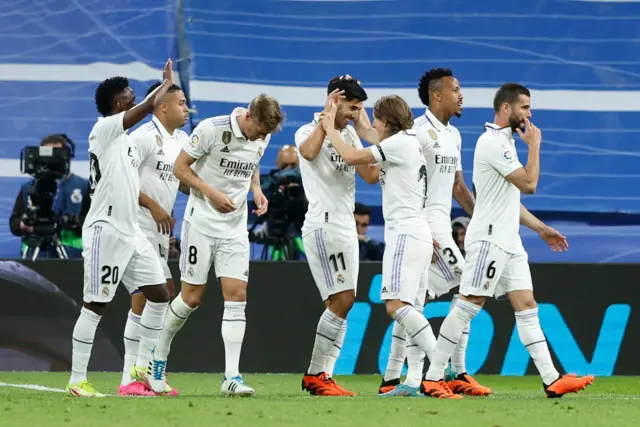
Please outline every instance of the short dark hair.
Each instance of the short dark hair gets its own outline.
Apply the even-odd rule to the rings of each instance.
[[[418,91],[420,100],[425,106],[429,106],[429,93],[438,89],[438,86],[444,77],[453,77],[453,73],[451,69],[447,68],[432,68],[423,74],[419,82]]]
[[[155,83],[149,87],[145,95],[145,98],[155,90],[163,83],[161,82],[157,82]],[[182,91],[181,87],[175,84],[171,84],[173,85],[168,89],[167,93],[178,91]]]
[[[128,78],[117,76],[104,80],[97,88],[95,92],[95,101],[98,112],[105,117],[113,111],[114,105],[114,100],[116,95],[124,91],[129,85]]]
[[[361,203],[355,203],[354,214],[355,215],[366,215],[371,216],[372,211],[370,207]]]
[[[335,90],[338,89],[344,92],[345,99],[348,101],[356,100],[364,102],[368,99],[368,97],[365,90],[363,89],[355,78],[347,79],[342,76],[339,76],[334,78],[329,82],[327,90],[327,94],[329,94]]]
[[[494,98],[493,103],[494,112],[499,112],[502,104],[507,103],[511,105],[518,100],[519,95],[525,95],[531,97],[529,89],[522,85],[515,83],[504,83],[497,91]]]
[[[45,136],[42,140],[41,139],[40,146],[45,146],[55,144],[62,144],[64,147],[67,143],[67,140],[65,138],[62,134],[53,134]]]

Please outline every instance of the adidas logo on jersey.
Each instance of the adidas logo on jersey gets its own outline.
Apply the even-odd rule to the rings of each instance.
[[[381,291],[381,293],[386,293],[388,292],[386,288],[387,287],[383,287]]]
[[[157,152],[157,155],[165,155],[164,151],[161,149]]]
[[[227,146],[226,146],[222,148],[221,152],[228,153],[230,152]]]
[[[433,148],[440,148],[440,146],[438,142],[436,141],[434,144]]]

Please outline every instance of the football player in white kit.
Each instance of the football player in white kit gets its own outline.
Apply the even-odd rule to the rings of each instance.
[[[519,234],[520,223],[537,232],[554,251],[565,251],[568,245],[565,237],[533,216],[520,202],[520,193],[533,194],[536,190],[540,173],[539,166],[541,131],[528,120],[531,116],[531,100],[529,90],[520,84],[506,83],[496,93],[493,104],[495,115],[494,123],[485,123],[486,132],[479,137],[475,150],[473,177],[476,206],[465,237],[466,265],[462,275],[459,298],[442,324],[433,357],[423,383],[425,396],[438,397],[450,394],[443,380],[445,367],[466,326],[481,310],[487,297],[508,297],[515,312],[516,324],[521,342],[527,350],[540,374],[547,397],[560,397],[567,393],[580,391],[593,382],[593,376],[578,377],[571,375],[561,376],[555,368],[539,320],[527,255]],[[523,167],[518,158],[513,137],[514,130],[528,146],[527,165]]]
[[[137,212],[141,229],[154,248],[161,262],[166,280],[170,298],[174,297],[174,284],[168,264],[169,238],[173,224],[173,220],[170,215],[173,210],[180,182],[173,173],[173,165],[182,147],[188,140],[188,134],[179,129],[184,126],[188,118],[189,110],[184,93],[178,85],[172,85],[168,92],[155,109],[151,120],[131,133],[131,138],[137,147],[140,158],[139,170],[141,197],[150,209],[141,206]],[[145,305],[146,300],[143,294],[138,290],[132,294],[132,305],[128,315],[124,333],[124,361],[122,381],[118,393],[122,396],[143,396],[156,395],[147,386],[144,380],[149,360],[142,360],[143,365],[135,365],[137,359],[140,333],[140,315]],[[161,83],[156,83],[149,88],[147,93],[154,91]],[[169,387],[166,394],[176,395],[178,391]]]
[[[185,213],[181,236],[182,240],[180,265],[182,286],[181,291],[171,303],[165,324],[165,329],[154,352],[153,368],[149,383],[154,391],[160,392],[166,388],[166,364],[171,342],[188,317],[201,303],[205,290],[211,264],[214,264],[216,277],[220,282],[225,303],[221,330],[225,348],[225,374],[221,389],[224,395],[252,396],[256,392],[245,383],[239,371],[239,361],[246,324],[245,312],[250,253],[247,225],[247,193],[252,190],[257,215],[264,215],[269,204],[260,187],[260,161],[272,134],[280,127],[283,117],[279,103],[272,97],[262,94],[251,101],[248,109],[236,108],[230,115],[220,116],[204,120],[194,129],[189,142],[185,144],[175,163],[174,172],[181,182],[192,189]]]
[[[140,161],[137,147],[126,132],[151,113],[171,87],[173,78],[172,63],[169,59],[164,67],[162,84],[139,104],[135,106],[135,96],[126,78],[116,77],[105,80],[96,89],[95,98],[100,117],[89,135],[91,205],[83,227],[84,289],[84,304],[72,335],[73,352],[71,377],[65,391],[72,396],[103,397],[86,378],[87,368],[97,327],[107,304],[112,300],[121,280],[131,293],[139,287],[148,301],[140,318],[140,331],[139,356],[148,357],[157,341],[162,330],[169,299],[161,264],[152,246],[140,229],[138,218],[138,210],[140,201],[140,183],[138,173]]]
[[[434,256],[429,268],[428,283],[421,281],[416,308],[423,306],[428,298],[434,299],[459,286],[462,272],[464,268],[464,259],[458,247],[453,239],[451,221],[452,198],[456,199],[469,215],[473,214],[474,196],[464,182],[461,161],[461,134],[449,121],[453,116],[460,117],[462,113],[463,98],[460,85],[450,69],[442,68],[434,68],[424,73],[419,82],[418,91],[420,99],[427,108],[424,114],[415,120],[414,128],[423,147],[428,173],[427,217],[434,240],[439,244],[434,249]],[[388,392],[399,383],[400,375],[406,355],[408,367],[407,376],[422,376],[424,354],[415,345],[407,348],[404,332],[401,325],[396,322],[393,329],[391,350],[385,375],[379,390],[380,394]],[[468,325],[452,356],[452,362],[458,373],[457,377],[448,383],[453,392],[477,395],[488,395],[492,390],[479,384],[476,380],[466,373],[465,361],[469,330]],[[431,341],[435,347],[435,335]],[[432,351],[426,355],[432,357]]]
[[[300,171],[309,206],[302,229],[302,236],[309,267],[326,308],[318,323],[310,365],[302,380],[302,389],[309,391],[312,395],[335,396],[351,396],[356,394],[339,386],[332,378],[334,365],[339,355],[346,331],[346,318],[355,300],[359,267],[359,246],[353,213],[355,204],[355,175],[356,171],[367,183],[377,183],[379,174],[379,166],[363,164],[356,166],[348,165],[332,146],[322,122],[334,102],[338,105],[330,127],[338,129],[342,140],[357,149],[362,149],[362,144],[354,129],[349,123],[358,119],[363,103],[367,98],[366,92],[355,80],[336,77],[330,81],[327,91],[329,95],[325,109],[321,114],[316,113],[313,121],[301,127],[295,134],[295,142],[300,154]]]
[[[413,129],[413,115],[409,106],[401,97],[391,95],[383,97],[375,103],[373,127],[378,134],[379,144],[360,150],[343,143],[337,130],[329,128],[329,121],[322,121],[332,144],[347,164],[355,165],[377,163],[381,165],[379,181],[382,187],[386,248],[383,259],[381,298],[385,302],[388,315],[403,326],[408,334],[410,344],[415,344],[426,354],[430,349],[429,334],[433,335],[429,323],[415,307],[419,284],[423,275],[428,273],[427,268],[433,252],[433,242],[425,211],[427,200],[427,171],[422,147]],[[420,381],[419,377],[407,379],[384,396],[419,396]]]

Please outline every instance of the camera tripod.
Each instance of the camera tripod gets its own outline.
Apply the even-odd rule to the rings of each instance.
[[[276,238],[264,239],[269,241],[265,242],[262,251],[261,260],[285,261],[290,259],[291,247],[290,249],[291,243],[289,238],[283,237]]]
[[[42,247],[46,250],[52,247],[56,249],[59,259],[68,259],[67,253],[64,247],[61,243],[60,239],[54,231],[48,230],[42,234],[35,230],[34,234],[27,239],[26,246],[23,251],[22,255],[22,259],[26,259],[28,254],[32,249],[33,253],[30,260],[35,261],[38,257]]]

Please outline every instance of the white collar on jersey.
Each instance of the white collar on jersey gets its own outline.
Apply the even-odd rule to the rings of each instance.
[[[247,110],[241,107],[236,107],[232,112],[230,116],[230,121],[232,130],[235,137],[241,139],[246,139],[241,130],[237,121],[237,116],[243,114],[245,114]]]
[[[175,130],[173,135],[169,133],[159,119],[154,115],[152,117],[152,123],[153,123],[163,139],[169,139],[173,138],[176,134]]]
[[[502,134],[506,136],[511,139],[513,138],[513,130],[508,126],[504,127],[500,127],[494,123],[486,122],[484,126],[486,127],[484,128],[490,128],[496,130],[497,130]]]
[[[449,126],[447,125],[442,124],[428,108],[425,111],[425,116],[436,130],[441,131],[448,129]]]

